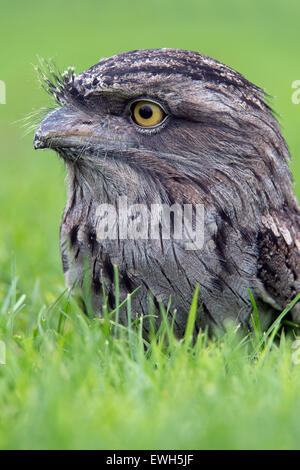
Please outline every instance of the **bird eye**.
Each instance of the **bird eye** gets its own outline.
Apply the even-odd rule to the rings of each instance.
[[[165,118],[166,114],[160,105],[154,102],[145,100],[137,101],[131,106],[132,117],[135,123],[142,127],[154,127],[161,123]]]

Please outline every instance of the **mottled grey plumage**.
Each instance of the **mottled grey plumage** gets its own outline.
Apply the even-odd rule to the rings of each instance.
[[[132,315],[148,313],[148,291],[152,292],[155,304],[160,301],[167,305],[170,295],[172,300],[171,312],[176,309],[175,327],[179,336],[183,334],[194,289],[199,283],[199,304],[203,304],[196,326],[221,325],[227,317],[247,324],[251,311],[250,288],[261,310],[280,311],[300,290],[300,212],[292,187],[288,150],[276,120],[264,99],[263,92],[234,70],[210,58],[194,52],[168,49],[127,52],[104,60],[77,76],[71,71],[63,76],[45,80],[45,86],[55,97],[61,107],[48,115],[35,134],[35,148],[52,148],[65,160],[68,174],[68,200],[61,227],[61,252],[68,286],[76,282],[82,286],[84,259],[88,256],[93,309],[99,315],[103,303],[102,292],[103,282],[110,302],[114,306],[113,264],[119,268],[121,300],[138,286],[142,286],[132,299]],[[201,250],[186,251],[183,240],[103,240],[100,244],[96,237],[96,207],[102,203],[116,204],[119,196],[128,196],[128,203],[154,203],[205,204],[204,246]],[[152,129],[142,129],[131,120],[130,103],[137,98],[153,99],[162,104],[169,117],[162,126]],[[294,319],[298,321],[300,316],[296,305],[293,312]],[[126,321],[126,310],[120,312],[121,320]]]

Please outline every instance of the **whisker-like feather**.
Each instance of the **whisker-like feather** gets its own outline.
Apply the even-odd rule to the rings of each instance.
[[[75,71],[74,67],[70,66],[63,72],[60,71],[52,59],[45,60],[44,58],[38,57],[39,64],[35,68],[38,75],[38,78],[42,87],[54,100],[60,106],[65,104],[67,100],[70,95],[70,88],[72,88],[75,76]]]

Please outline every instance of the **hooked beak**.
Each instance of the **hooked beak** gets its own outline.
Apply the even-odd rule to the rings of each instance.
[[[137,147],[136,139],[128,136],[121,136],[116,127],[103,125],[103,121],[92,119],[88,114],[72,110],[71,108],[65,107],[51,111],[48,115],[42,122],[36,131],[34,138],[34,149],[51,149],[58,151],[73,148],[82,149],[83,147],[87,148],[97,148],[98,152],[102,150],[105,152],[109,151],[124,150]]]
[[[94,131],[92,122],[88,120],[80,120],[74,116],[74,113],[66,108],[57,109],[50,113],[48,115],[42,122],[36,131],[34,137],[34,149],[52,149],[57,150],[61,148],[78,147],[85,145],[87,141],[92,135]]]

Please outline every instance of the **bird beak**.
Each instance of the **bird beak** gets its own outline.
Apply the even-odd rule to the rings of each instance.
[[[79,147],[85,145],[88,138],[93,134],[93,127],[88,120],[79,120],[70,109],[63,107],[52,112],[44,119],[38,128],[34,136],[34,149],[52,149],[56,150],[60,148],[75,147]]]

